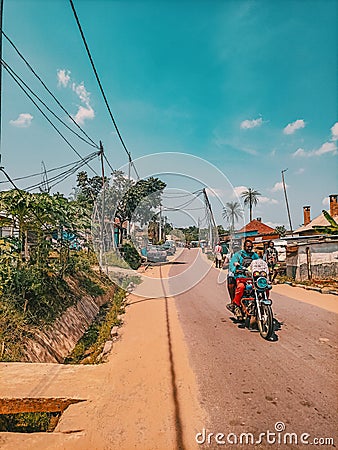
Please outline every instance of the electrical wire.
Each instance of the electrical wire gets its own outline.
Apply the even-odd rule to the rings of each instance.
[[[14,178],[11,180],[16,181],[23,180],[36,177],[38,176],[42,176],[45,172],[48,173],[58,170],[68,167],[72,166],[78,163],[80,161],[76,161],[56,168],[49,169],[44,172],[42,172],[37,173],[21,177]],[[84,158],[84,159],[88,158],[92,156],[98,156],[99,154],[99,152],[94,152],[96,153],[93,153]],[[7,181],[0,181],[0,184],[9,183],[8,179]]]
[[[80,154],[73,146],[58,129],[48,117],[34,100],[31,96],[20,83],[12,74],[8,69],[6,65],[5,65],[2,60],[2,64],[5,69],[8,73],[23,91],[26,95],[32,102],[45,118],[55,130],[68,145],[77,155],[79,158],[83,160],[82,156]],[[99,176],[97,172],[87,163],[85,164],[98,176]]]
[[[111,170],[113,173],[114,171],[113,167],[112,167],[104,153],[103,152],[103,156],[107,164]]]
[[[102,95],[109,114],[120,141],[126,153],[127,153],[129,162],[134,169],[137,176],[139,178],[137,170],[132,160],[131,153],[127,148],[122,137],[112,113],[106,96],[104,91],[97,71],[91,54],[85,37],[82,28],[80,21],[76,12],[74,4],[72,0],[70,0],[70,4],[83,42],[93,70],[100,89]]]
[[[87,157],[82,161],[80,161],[73,167],[67,170],[48,179],[48,184],[49,182],[50,188],[51,188],[63,181],[67,178],[76,173],[78,169],[79,169],[89,161],[98,155],[96,154],[92,154]],[[43,184],[43,182],[40,182],[33,185],[26,187],[24,190],[30,191],[35,189]],[[50,184],[50,183],[55,182],[54,184]]]
[[[80,126],[68,112],[63,106],[60,102],[50,90],[41,78],[25,58],[12,41],[3,30],[1,30],[2,34],[14,49],[30,70],[40,82],[47,91],[52,97],[58,105],[75,125],[87,138],[92,143],[94,147],[99,148],[95,142],[90,137]]]
[[[23,196],[22,191],[18,188],[10,177],[4,169],[3,167],[0,167],[0,171],[4,174],[8,181],[11,183],[14,188],[19,194],[21,198],[25,201],[26,201],[25,197]],[[38,220],[42,225],[42,226],[46,227],[46,225],[41,219],[35,212],[34,209],[30,209],[33,214]]]
[[[54,113],[38,95],[33,92],[33,91],[17,74],[5,61],[6,60],[1,59],[0,62],[3,64],[7,71],[11,73],[11,75],[21,82],[27,89],[54,117],[61,123],[71,132],[77,136],[80,139],[86,143],[91,146],[99,149],[99,145],[93,144],[85,139],[77,133],[70,127],[59,117]]]

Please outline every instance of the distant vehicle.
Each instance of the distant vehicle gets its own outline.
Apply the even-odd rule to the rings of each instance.
[[[168,255],[174,255],[176,251],[176,247],[174,241],[165,241],[165,242],[162,246],[166,251]]]
[[[165,262],[167,259],[167,251],[163,248],[159,246],[151,246],[147,248],[147,261],[150,262]]]

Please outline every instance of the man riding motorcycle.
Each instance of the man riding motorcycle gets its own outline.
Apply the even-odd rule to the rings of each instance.
[[[245,288],[246,280],[245,275],[242,271],[249,267],[253,260],[260,259],[257,253],[253,252],[253,244],[250,239],[246,239],[244,243],[244,248],[234,254],[230,261],[229,270],[231,271],[236,282],[236,286],[235,295],[233,301],[226,306],[236,317],[239,320],[243,319],[243,317],[240,305],[241,299],[243,295]]]

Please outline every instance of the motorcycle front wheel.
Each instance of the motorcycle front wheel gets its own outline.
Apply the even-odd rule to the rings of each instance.
[[[262,320],[257,319],[260,334],[263,338],[267,340],[270,339],[273,333],[273,316],[272,309],[270,305],[268,305],[261,304],[260,309]]]

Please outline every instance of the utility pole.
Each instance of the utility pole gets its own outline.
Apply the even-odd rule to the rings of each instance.
[[[293,230],[292,226],[290,213],[288,201],[287,195],[285,182],[284,177],[284,173],[289,169],[285,169],[281,171],[282,176],[282,180],[284,192],[286,204],[288,216],[290,228],[291,234],[293,237]]]
[[[104,151],[102,142],[100,140],[100,151],[99,153],[101,162],[102,184],[102,203],[101,220],[100,245],[100,249],[99,260],[101,268],[102,268],[103,261],[104,239],[104,235],[105,213],[105,183],[104,164],[103,160],[104,156]]]
[[[162,239],[162,206],[160,203],[160,207],[159,222],[159,243]]]
[[[203,188],[203,192],[205,200],[206,205],[208,210],[210,214],[210,219],[211,241],[211,247],[213,248],[215,244],[215,242],[216,241],[218,240],[218,232],[215,220],[213,214],[210,202],[209,201],[205,188]],[[213,238],[212,228],[214,228],[215,232],[215,240]]]
[[[2,33],[3,21],[3,8],[4,0],[0,0],[0,153],[1,153],[2,133],[2,49],[3,37]]]

